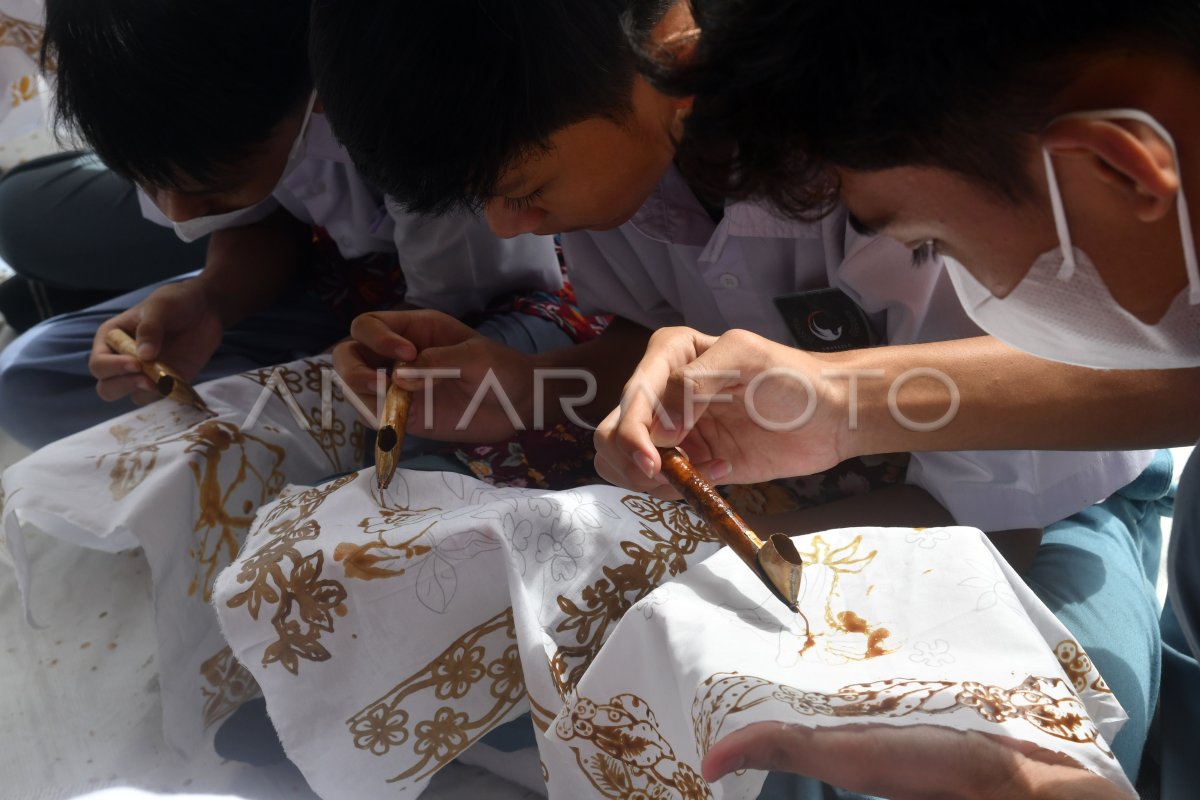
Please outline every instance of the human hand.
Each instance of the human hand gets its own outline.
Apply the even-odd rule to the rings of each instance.
[[[152,381],[144,375],[138,362],[160,361],[177,372],[187,381],[192,381],[211,358],[220,344],[223,334],[222,316],[200,279],[190,279],[162,286],[136,305],[106,321],[97,330],[89,360],[89,370],[97,380],[97,392],[103,400],[112,401],[128,396],[135,402],[141,404],[161,399]],[[105,341],[106,334],[116,327],[134,336],[138,349],[138,358],[113,353]]]
[[[847,418],[846,384],[822,377],[822,370],[830,365],[817,355],[778,344],[746,331],[735,330],[715,338],[687,328],[661,329],[651,337],[646,353],[626,387],[622,404],[601,423],[595,437],[597,471],[615,484],[668,497],[678,497],[661,476],[658,447],[682,446],[692,462],[709,480],[720,483],[748,483],[827,470],[844,459],[841,433]]]
[[[401,361],[406,365],[392,376],[396,383],[413,393],[408,432],[450,441],[494,441],[508,438],[528,424],[532,412],[534,363],[528,355],[490,340],[453,317],[435,310],[370,312],[359,316],[352,322],[351,338],[334,348],[334,366],[340,376],[370,409],[376,408],[381,388],[378,370],[391,368]],[[414,371],[434,371],[427,378]],[[484,386],[485,380],[495,381],[495,386]],[[472,410],[472,404],[478,396],[481,402]]]
[[[1130,796],[1108,780],[1074,765],[1061,755],[1042,749],[1030,742],[937,726],[852,725],[820,729],[762,721],[743,728],[719,740],[702,759],[702,775],[711,782],[740,769],[783,771],[807,776],[856,793],[900,800],[1085,800],[1125,800]]]

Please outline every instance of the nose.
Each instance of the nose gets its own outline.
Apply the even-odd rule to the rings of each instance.
[[[211,202],[202,196],[186,194],[169,190],[158,190],[149,194],[151,199],[164,215],[172,222],[181,222],[200,217],[208,216],[215,213]]]
[[[496,199],[488,200],[484,210],[485,219],[494,234],[501,238],[510,238],[523,234],[535,232],[541,225],[547,216],[548,212],[542,208],[536,207],[518,210],[507,207],[503,199]]]

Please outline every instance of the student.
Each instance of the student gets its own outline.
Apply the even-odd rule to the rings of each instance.
[[[1197,215],[1184,199],[1200,185],[1195,146],[1200,133],[1200,5],[1182,0],[1148,3],[1047,3],[881,6],[865,18],[841,2],[790,4],[693,0],[699,35],[685,51],[638,36],[658,86],[697,99],[689,128],[698,152],[737,154],[697,164],[707,186],[737,174],[725,192],[764,197],[796,215],[817,217],[839,197],[861,224],[915,246],[933,246],[947,256],[957,292],[977,323],[1012,345],[1047,358],[1097,368],[1152,367],[1178,379],[1153,406],[1168,411],[1117,418],[1089,413],[1035,418],[1022,438],[1078,446],[1192,443],[1198,434],[1189,369],[1200,364],[1200,281],[1194,237]],[[1193,458],[1181,480],[1169,566],[1171,601],[1162,618],[1165,643],[1163,722],[1164,796],[1193,796],[1195,756],[1185,752],[1196,717],[1197,654],[1200,618],[1199,463]],[[643,377],[662,386],[669,407],[679,394],[669,386],[716,368],[742,368],[745,380],[792,357],[779,349],[748,350],[682,330],[658,342],[641,367]],[[634,484],[651,480],[639,474],[636,452],[652,458],[649,441],[668,439],[643,411],[635,418],[611,419],[598,447],[613,478]],[[746,463],[717,439],[701,433],[688,442],[737,476]],[[753,426],[713,406],[699,428],[741,438]],[[1011,441],[1011,430],[992,426],[993,446]],[[854,36],[853,59],[831,30]],[[921,47],[915,47],[900,31],[920,31]],[[1187,398],[1192,408],[1169,408],[1173,398]],[[966,436],[989,436],[981,426]]]
[[[968,325],[938,258],[931,258],[913,283],[910,253],[886,239],[863,237],[848,228],[844,212],[813,224],[790,223],[760,207],[694,191],[671,165],[690,103],[658,92],[634,74],[633,59],[620,34],[621,1],[570,5],[526,0],[479,14],[468,4],[315,3],[313,63],[334,129],[364,172],[414,211],[482,206],[494,231],[503,235],[562,232],[581,302],[619,318],[609,332],[634,332],[624,339],[606,336],[578,348],[526,357],[484,340],[456,322],[426,313],[369,314],[354,321],[355,345],[341,347],[334,360],[352,385],[369,393],[377,364],[401,356],[418,368],[462,368],[464,379],[435,384],[434,436],[501,436],[514,426],[508,408],[487,408],[474,427],[453,431],[487,369],[497,373],[524,424],[534,420],[534,370],[539,367],[601,368],[595,407],[616,405],[634,353],[650,329],[689,323],[715,334],[739,325],[791,345],[796,310],[780,316],[775,301],[808,303],[810,289],[839,289],[844,311],[894,344],[869,354],[895,373],[932,362],[954,377],[961,391],[996,395],[996,374],[1007,371],[1018,377],[1029,408],[1064,395],[1126,415],[1142,407],[1151,390],[1166,385],[1158,375],[1100,375],[1023,356]],[[908,477],[946,505],[958,521],[992,530],[1049,526],[1029,582],[1089,649],[1133,718],[1116,742],[1125,770],[1135,776],[1157,685],[1156,607],[1140,547],[1154,548],[1157,506],[1170,481],[1159,466],[1139,480],[1145,457],[1107,453],[917,453]],[[801,465],[761,448],[773,475],[804,474],[834,466],[825,443]],[[408,126],[403,109],[414,104],[430,111],[421,126]],[[832,365],[844,356],[796,352],[816,365]],[[406,383],[418,393],[410,420],[422,420],[423,383]],[[657,22],[660,7],[632,20],[635,26]],[[945,391],[933,389],[924,398],[945,408]],[[830,412],[829,421],[847,419],[845,403]],[[419,70],[439,76],[436,82],[409,79]],[[893,507],[880,514],[894,524],[902,520]],[[453,35],[453,59],[440,37]],[[355,75],[375,74],[369,89]],[[1111,505],[1090,505],[1116,492]]]
[[[160,358],[190,379],[202,380],[319,353],[346,335],[349,321],[325,301],[333,298],[348,313],[374,307],[425,306],[459,316],[479,313],[516,292],[558,291],[562,279],[552,242],[531,237],[498,241],[475,214],[423,217],[402,212],[359,175],[331,133],[314,94],[307,63],[308,14],[305,5],[274,0],[264,3],[114,0],[48,0],[43,61],[56,66],[56,115],[115,171],[141,187],[146,215],[171,225],[186,242],[210,234],[204,270],[182,280],[159,283],[92,308],[44,322],[15,341],[0,356],[0,425],[30,448],[105,420],[121,410],[102,402],[130,397],[139,403],[157,398],[133,359],[109,352],[103,335],[116,326],[136,336],[143,358]],[[482,330],[528,351],[572,341],[552,320],[523,314],[493,317]]]

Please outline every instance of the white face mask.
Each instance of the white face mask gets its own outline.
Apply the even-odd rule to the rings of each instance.
[[[972,318],[985,330],[1011,346],[1044,358],[1086,367],[1113,369],[1164,369],[1200,366],[1200,272],[1190,219],[1182,185],[1176,199],[1189,286],[1176,297],[1160,322],[1150,325],[1142,322],[1115,301],[1089,256],[1072,245],[1061,195],[1050,154],[1042,149],[1060,247],[1039,257],[1021,282],[1004,298],[996,298],[961,265],[946,258],[948,271],[962,303]],[[1157,120],[1136,109],[1118,109],[1066,115],[1062,118],[1134,120],[1146,124],[1167,141],[1178,167],[1178,154],[1172,137]]]
[[[248,207],[224,213],[199,217],[171,223],[178,237],[185,242],[193,242],[217,230],[254,223],[263,219],[275,210],[276,204],[269,202],[271,196],[269,195],[262,200]],[[285,165],[276,185],[283,181],[306,158],[305,140],[316,99],[315,90],[310,96],[299,133],[292,146]]]

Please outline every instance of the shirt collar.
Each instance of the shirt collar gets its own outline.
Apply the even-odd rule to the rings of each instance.
[[[629,223],[641,234],[655,240],[671,244],[702,247],[710,242],[719,229],[726,235],[749,238],[786,238],[790,239],[817,238],[821,237],[821,225],[787,218],[764,202],[744,201],[726,204],[722,223],[715,223],[699,202],[676,165],[671,166]]]
[[[310,120],[308,129],[305,139],[305,154],[307,158],[346,164],[352,163],[347,151],[338,141],[332,130],[326,117],[320,113],[313,113]]]

